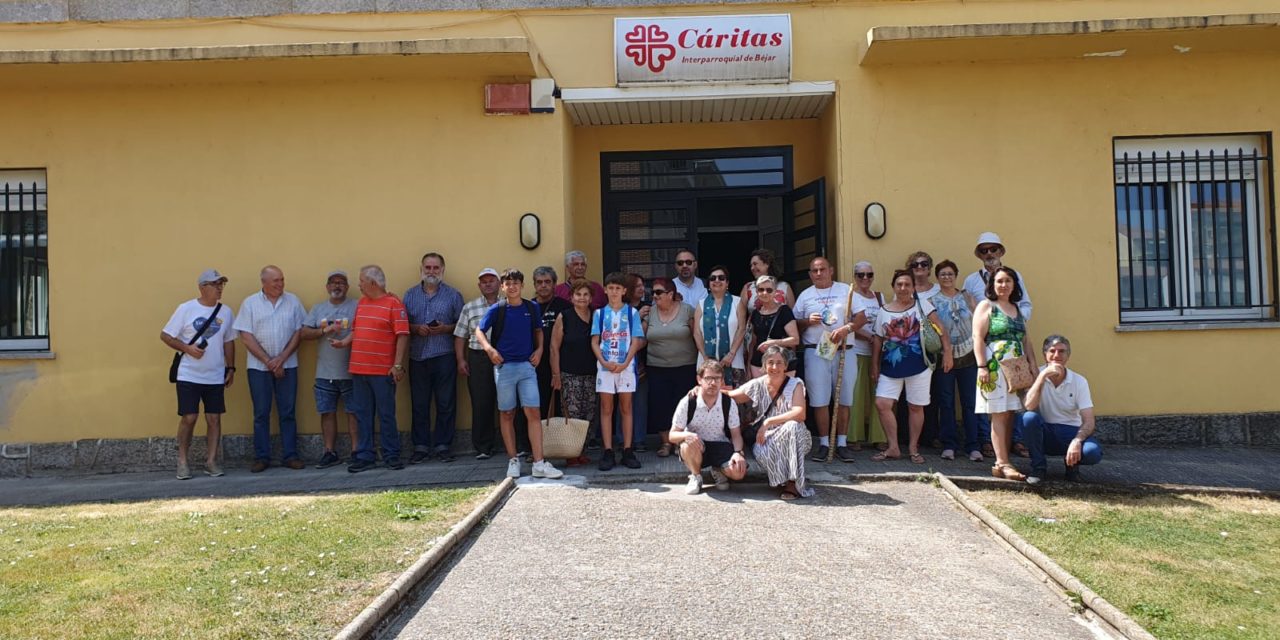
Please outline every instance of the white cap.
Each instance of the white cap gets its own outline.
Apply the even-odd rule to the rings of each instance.
[[[339,270],[333,270],[329,272],[326,279],[326,283],[335,276],[342,276],[343,279],[349,281],[348,274],[343,270],[337,269]]]
[[[1002,248],[1005,248],[999,236],[993,232],[982,232],[978,238],[975,247],[975,255],[978,255],[977,248],[983,245],[992,244],[998,245]]]
[[[495,277],[499,277],[499,273],[495,269],[491,268],[484,268],[479,272],[478,278],[482,278],[487,275],[491,275]]]
[[[223,282],[227,282],[228,278],[219,273],[216,269],[206,269],[199,275],[197,283],[199,287],[207,283]]]

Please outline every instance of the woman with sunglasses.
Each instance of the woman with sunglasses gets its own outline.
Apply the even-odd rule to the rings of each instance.
[[[932,273],[933,262],[931,257],[927,252],[917,251],[909,255],[906,261],[906,268],[911,274],[914,280],[915,290],[921,299],[928,299],[937,294],[940,286],[932,281],[933,271]]]
[[[704,359],[713,359],[721,362],[725,370],[724,386],[731,388],[741,383],[745,375],[745,367],[742,350],[746,327],[746,314],[737,296],[728,293],[728,268],[717,264],[709,273],[708,282],[709,293],[695,309],[694,327],[695,331],[694,339],[698,347],[700,365]]]
[[[805,484],[805,457],[812,447],[812,438],[804,423],[806,414],[806,400],[804,383],[798,378],[788,376],[787,371],[792,355],[791,349],[773,344],[765,350],[763,357],[763,374],[749,381],[739,388],[726,393],[737,402],[753,404],[759,417],[753,449],[754,457],[765,468],[770,487],[781,487],[780,499],[787,500],[812,496],[814,491]]]
[[[778,283],[774,276],[766,274],[758,277],[754,283],[757,300],[761,303],[760,307],[750,312],[751,340],[750,374],[753,379],[764,374],[762,358],[767,349],[774,346],[795,349],[799,344],[799,331],[791,307],[786,304],[780,304],[776,296]]]
[[[875,274],[871,263],[864,260],[856,263],[854,267],[854,287],[853,307],[855,314],[861,310],[867,319],[867,323],[855,330],[855,342],[852,348],[857,364],[857,376],[854,392],[854,402],[851,408],[851,423],[849,433],[851,450],[860,451],[864,441],[877,446],[883,450],[887,448],[883,429],[878,412],[875,407],[874,388],[871,383],[870,372],[874,335],[872,331],[877,313],[884,304],[882,293],[872,290]]]
[[[681,397],[696,384],[696,369],[698,350],[694,340],[694,310],[690,305],[675,299],[676,291],[674,283],[668,278],[659,277],[652,280],[653,307],[649,312],[645,326],[647,341],[646,376],[649,380],[648,414],[665,421],[672,415]],[[663,458],[672,454],[673,446],[669,439],[669,429],[659,428],[662,444],[656,455]]]
[[[949,372],[935,371],[933,379],[933,393],[939,410],[939,436],[943,444],[942,459],[954,460],[957,447],[956,389],[959,384],[965,438],[964,445],[970,460],[980,462],[984,460],[981,444],[989,442],[989,426],[975,414],[973,391],[976,387],[977,369],[972,336],[973,310],[977,303],[968,293],[957,287],[958,266],[948,259],[938,264],[935,271],[941,291],[928,299],[937,311],[943,330],[950,338],[954,366]]]
[[[1028,337],[1025,317],[1018,305],[1023,298],[1017,274],[1012,268],[1000,266],[988,281],[985,294],[986,299],[978,303],[974,312],[972,335],[978,370],[977,391],[974,411],[991,415],[991,438],[997,461],[991,470],[994,477],[1025,481],[1025,476],[1009,463],[1014,414],[1023,410],[1020,395],[1008,391],[999,366],[1003,359],[1030,357],[1033,371],[1037,368],[1034,353]]]
[[[915,279],[909,270],[895,271],[892,282],[895,297],[878,312],[873,332],[874,336],[873,351],[879,355],[871,362],[871,376],[876,386],[876,404],[888,441],[888,449],[875,455],[872,461],[901,458],[898,437],[898,420],[894,413],[894,405],[905,389],[908,406],[909,450],[911,462],[922,465],[926,460],[919,454],[918,446],[924,420],[924,406],[929,403],[932,372],[923,347],[921,332],[924,321],[938,323],[937,315],[930,302],[915,298]],[[942,371],[949,371],[953,364],[948,334],[942,333]]]
[[[775,280],[774,295],[778,304],[794,308],[794,295],[789,285],[781,280],[781,273],[777,266],[774,253],[770,250],[761,248],[752,252],[749,266],[752,276],[752,280],[744,284],[740,296],[748,314],[754,309],[759,309],[762,303],[760,298],[756,298],[756,290],[755,281],[765,275],[772,276]]]

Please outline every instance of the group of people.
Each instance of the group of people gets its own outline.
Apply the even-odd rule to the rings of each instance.
[[[421,257],[421,280],[399,297],[387,291],[383,269],[371,264],[359,270],[359,301],[348,297],[348,274],[336,269],[325,278],[326,299],[307,312],[276,265],[261,269],[261,289],[244,300],[237,315],[220,301],[226,277],[211,269],[199,274],[199,296],[178,306],[160,338],[179,354],[176,379],[179,417],[177,478],[191,478],[187,452],[201,405],[209,428],[205,472],[216,477],[224,389],[235,380],[235,338],[244,344],[254,419],[254,473],[266,470],[272,462],[270,419],[273,406],[278,416],[282,466],[302,470],[296,433],[297,349],[303,340],[317,340],[315,393],[325,450],[315,466],[323,468],[343,463],[336,446],[340,403],[353,446],[347,469],[355,473],[375,467],[379,454],[387,469],[403,469],[395,402],[396,386],[408,375],[412,410],[410,464],[453,460],[458,375],[466,378],[472,408],[472,442],[477,460],[494,456],[500,435],[508,461],[508,476],[519,477],[528,462],[534,477],[559,478],[564,474],[543,457],[541,420],[553,412],[592,422],[590,442],[567,465],[590,464],[586,450],[599,448],[598,469],[638,468],[651,430],[659,457],[678,455],[690,471],[688,492],[701,491],[705,469],[718,489],[747,474],[746,446],[785,500],[808,496],[803,462],[836,456],[851,463],[863,443],[880,445],[872,460],[900,458],[899,419],[905,413],[909,459],[923,464],[919,443],[926,405],[937,404],[944,458],[953,459],[958,448],[956,401],[959,397],[965,451],[976,462],[995,455],[994,475],[1037,482],[1044,477],[1048,455],[1063,455],[1070,475],[1100,459],[1087,381],[1065,368],[1071,345],[1062,335],[1044,341],[1045,362],[1029,391],[1008,392],[999,363],[1032,354],[1026,328],[1032,304],[1019,275],[1001,263],[1005,248],[996,234],[983,233],[974,252],[983,266],[957,286],[958,266],[917,251],[892,275],[890,297],[875,292],[872,264],[857,262],[853,285],[837,282],[831,261],[819,256],[809,264],[810,287],[797,294],[782,280],[773,253],[763,249],[751,253],[751,279],[736,296],[729,289],[730,269],[716,264],[700,280],[696,254],[686,249],[676,253],[673,278],[610,273],[601,284],[587,279],[587,257],[577,250],[566,254],[563,283],[551,266],[533,270],[533,295],[525,299],[525,276],[518,269],[482,269],[476,278],[479,296],[469,301],[445,280],[445,258],[434,251]],[[1009,461],[1016,437],[1031,457],[1031,476],[1023,476]],[[380,453],[374,450],[375,421],[380,427]]]

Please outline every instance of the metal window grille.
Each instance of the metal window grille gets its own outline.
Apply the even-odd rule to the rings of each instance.
[[[1115,188],[1119,298],[1122,323],[1185,321],[1244,321],[1276,318],[1274,222],[1270,156],[1260,144],[1253,147],[1169,149],[1117,153],[1115,160]]]
[[[0,173],[0,350],[47,350],[49,346],[49,295],[47,193],[43,172],[18,171]]]

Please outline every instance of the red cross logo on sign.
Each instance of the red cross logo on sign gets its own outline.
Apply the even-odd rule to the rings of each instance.
[[[652,25],[638,25],[624,36],[625,40],[628,44],[624,50],[625,55],[631,58],[637,66],[647,66],[649,70],[655,73],[661,72],[665,67],[666,62],[672,60],[676,54],[675,46],[667,43],[669,39],[669,34],[658,26]]]

